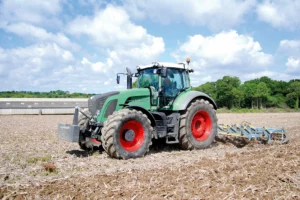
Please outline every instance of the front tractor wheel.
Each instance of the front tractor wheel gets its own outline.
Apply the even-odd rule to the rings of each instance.
[[[186,150],[199,149],[203,149],[209,147],[213,141],[216,135],[217,131],[217,119],[215,110],[212,104],[205,100],[202,99],[192,102],[185,112],[181,115],[179,139],[181,147]]]
[[[116,158],[120,158],[124,159],[141,157],[145,155],[149,150],[149,148],[152,143],[152,128],[150,124],[150,120],[144,114],[139,111],[126,109],[123,109],[110,115],[104,125],[102,132],[103,147],[109,156]]]
[[[91,135],[90,134],[88,131],[89,127],[88,128],[89,124],[88,123],[89,119],[84,115],[80,112],[79,115],[78,119],[78,124],[80,128],[79,141],[78,143],[81,149],[84,150],[90,150],[90,149],[86,144],[86,138]],[[83,111],[86,115],[90,116],[91,115],[89,111],[85,110]]]

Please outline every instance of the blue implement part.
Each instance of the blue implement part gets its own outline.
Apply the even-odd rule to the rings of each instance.
[[[279,142],[280,144],[284,144],[288,143],[289,140],[288,135],[283,128],[281,129],[276,128],[254,127],[250,124],[249,123],[245,123],[241,125],[229,125],[219,124],[218,127],[218,132],[217,136],[221,138],[225,137],[229,137],[235,139],[233,140],[241,139],[248,140],[249,142],[253,140],[257,140],[266,143]]]

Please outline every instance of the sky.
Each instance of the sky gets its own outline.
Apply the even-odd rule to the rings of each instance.
[[[88,93],[101,93],[126,89],[126,77],[121,77],[121,83],[117,86],[116,79],[116,72],[126,72],[126,67],[130,68],[132,72],[136,72],[136,66],[150,64],[157,61],[175,63],[184,62],[188,56],[191,60],[190,66],[195,72],[191,74],[191,86],[197,86],[209,81],[215,81],[225,76],[238,76],[242,82],[263,76],[267,76],[273,79],[287,81],[300,78],[300,0],[164,0],[118,0],[114,1],[96,0],[42,0],[38,1],[30,0],[0,0],[0,91],[38,91],[43,92],[57,90]]]

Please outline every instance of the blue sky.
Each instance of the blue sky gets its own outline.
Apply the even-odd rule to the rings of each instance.
[[[196,71],[191,76],[192,85],[197,86],[208,81],[214,81],[226,75],[237,76],[243,81],[264,76],[268,76],[273,79],[286,81],[300,78],[300,0],[221,0],[153,0],[149,1],[141,0],[120,0],[116,1],[92,0],[50,0],[36,1],[14,0],[0,0],[0,91],[15,90],[39,91],[62,90],[73,92],[98,93],[125,89],[126,85],[124,76],[120,85],[116,84],[116,72],[124,72],[127,66],[135,71],[137,65],[149,64],[155,61],[178,62],[183,62],[187,56],[191,58],[191,67]]]

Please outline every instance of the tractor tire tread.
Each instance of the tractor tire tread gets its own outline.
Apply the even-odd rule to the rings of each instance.
[[[202,99],[196,99],[196,100],[192,102],[186,110],[182,114],[180,118],[179,135],[179,142],[182,149],[186,150],[201,149],[209,147],[213,140],[217,132],[217,122],[216,111],[213,106],[209,101]],[[187,127],[187,121],[190,114],[195,107],[201,105],[205,105],[207,110],[211,111],[211,114],[214,115],[215,121],[213,121],[213,128],[212,126],[213,135],[210,139],[209,144],[195,146],[192,141],[190,134],[189,136],[189,131]]]
[[[149,152],[149,149],[152,143],[152,137],[153,127],[150,125],[151,123],[147,116],[141,112],[140,111],[127,109],[126,108],[118,111],[116,111],[111,115],[109,116],[106,122],[104,122],[104,126],[102,130],[102,142],[104,150],[106,151],[109,156],[114,158],[125,159],[139,157],[143,156]],[[148,137],[147,143],[142,151],[142,153],[137,155],[131,154],[125,154],[123,153],[115,140],[116,140],[115,134],[122,124],[124,118],[129,116],[133,117],[136,116],[140,116],[145,121],[144,125],[149,131],[148,135],[149,133],[150,140]]]

